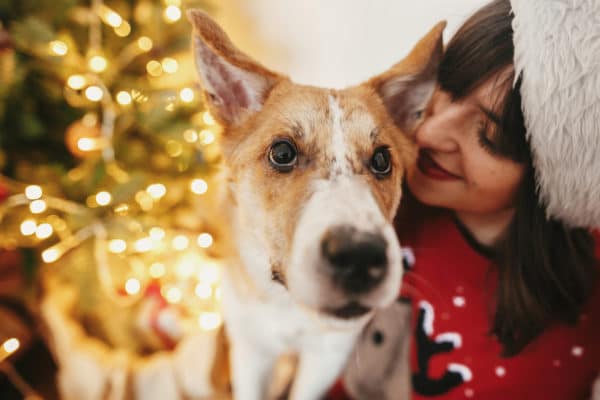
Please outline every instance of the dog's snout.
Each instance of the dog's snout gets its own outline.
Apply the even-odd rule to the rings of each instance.
[[[350,226],[341,226],[329,230],[322,239],[321,246],[323,257],[329,262],[335,283],[348,293],[358,293],[368,291],[379,284],[384,278],[387,272],[387,243],[382,235],[374,233],[360,231]]]

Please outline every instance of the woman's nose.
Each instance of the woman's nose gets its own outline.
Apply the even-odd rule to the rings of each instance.
[[[456,122],[456,118],[453,117],[451,109],[435,110],[432,114],[427,117],[416,133],[415,138],[418,146],[422,148],[429,148],[439,152],[453,152],[458,148],[457,135],[458,128]]]

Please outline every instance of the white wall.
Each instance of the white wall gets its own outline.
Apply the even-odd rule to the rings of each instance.
[[[322,86],[341,87],[360,82],[384,70],[404,57],[416,42],[421,37],[438,21],[444,19],[449,22],[445,34],[446,41],[465,18],[487,1],[481,0],[220,0],[217,4],[217,18],[240,48],[271,69],[288,74],[297,82]]]

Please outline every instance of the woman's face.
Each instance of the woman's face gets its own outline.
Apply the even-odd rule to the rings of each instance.
[[[452,209],[456,211],[480,214],[492,214],[512,208],[516,192],[525,170],[525,166],[495,153],[493,136],[499,116],[496,107],[499,91],[495,83],[497,79],[490,79],[465,98],[454,101],[448,93],[437,89],[433,96],[430,111],[416,133],[416,141],[420,151],[416,167],[408,177],[408,185],[411,191],[418,200],[429,205]]]

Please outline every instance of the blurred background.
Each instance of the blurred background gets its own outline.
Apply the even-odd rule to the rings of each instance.
[[[113,399],[218,398],[227,396],[227,352],[219,309],[221,257],[225,243],[218,203],[219,129],[202,103],[189,46],[191,32],[184,10],[201,7],[217,19],[240,48],[267,66],[289,75],[299,83],[336,87],[358,83],[398,62],[437,21],[447,19],[446,39],[484,0],[359,1],[339,0],[0,0],[0,399]]]

